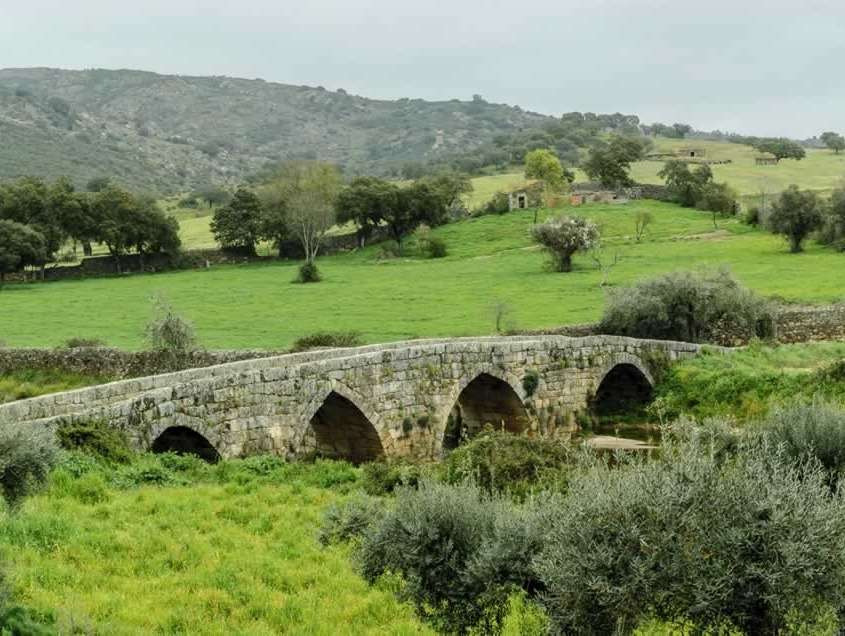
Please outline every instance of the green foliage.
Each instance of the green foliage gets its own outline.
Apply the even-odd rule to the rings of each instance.
[[[546,149],[535,149],[525,155],[525,175],[526,179],[536,179],[542,181],[549,187],[555,190],[561,189],[567,181],[571,183],[575,176],[565,171],[560,161],[553,151]],[[566,177],[572,177],[570,180]]]
[[[422,469],[418,464],[402,459],[391,459],[364,464],[362,468],[362,477],[361,484],[367,494],[372,495],[383,495],[392,493],[400,487],[416,487],[422,474]]]
[[[540,545],[543,529],[535,510],[517,512],[508,501],[489,498],[474,485],[449,486],[425,481],[416,489],[405,489],[400,492],[395,504],[371,530],[365,533],[357,551],[357,557],[363,576],[372,583],[387,572],[402,575],[404,582],[402,592],[438,630],[451,633],[473,628],[488,633],[495,632],[507,613],[510,593],[522,586],[533,588],[530,578],[530,561]]]
[[[298,338],[291,349],[293,353],[308,351],[313,349],[322,348],[338,348],[357,347],[363,344],[360,333],[352,331],[344,332],[319,332]]]
[[[504,192],[496,192],[491,198],[473,213],[476,216],[482,216],[494,214],[503,214],[510,211],[510,202],[508,194]]]
[[[792,185],[774,202],[771,213],[768,218],[769,229],[774,233],[784,235],[788,242],[792,253],[797,253],[803,251],[803,243],[810,234],[820,228],[824,221],[821,202],[817,193],[811,190],[801,191],[796,185]]]
[[[818,401],[812,403],[787,406],[776,409],[767,417],[763,424],[763,430],[773,444],[782,446],[787,456],[793,459],[797,464],[812,459],[817,460],[828,473],[831,486],[835,489],[841,477],[845,476],[845,412],[842,407]],[[841,383],[845,384],[845,378],[840,378]]]
[[[845,187],[840,187],[833,191],[830,202],[825,213],[822,227],[819,233],[818,239],[821,243],[832,246],[840,250],[845,250]]]
[[[572,268],[572,256],[579,251],[585,251],[598,246],[600,239],[600,231],[596,224],[582,217],[577,216],[573,217],[562,215],[531,228],[531,234],[534,241],[544,247],[552,258],[554,270],[558,272],[570,272]]]
[[[91,420],[84,422],[65,422],[58,427],[56,432],[58,441],[61,447],[67,450],[76,450],[91,454],[106,461],[116,463],[127,463],[132,459],[133,453],[124,434],[104,421]]]
[[[487,493],[502,493],[519,498],[524,498],[530,493],[545,490],[565,491],[574,456],[573,449],[559,440],[542,437],[529,437],[506,432],[486,431],[448,453],[440,467],[441,478],[447,483],[454,484],[472,481]]]
[[[438,237],[429,237],[424,244],[426,252],[429,258],[442,258],[448,256],[448,250],[446,242],[442,239]]]
[[[795,467],[769,446],[748,444],[732,457],[715,456],[708,443],[674,443],[670,437],[665,439],[659,462],[642,459],[613,468],[600,464],[573,480],[565,505],[551,506],[548,532],[535,566],[546,590],[542,598],[555,632],[587,634],[632,633],[639,623],[652,616],[678,626],[693,625],[704,633],[737,630],[751,634],[777,634],[790,625],[813,624],[821,614],[838,609],[843,601],[845,574],[845,500],[830,496],[825,473],[814,463]]]
[[[240,251],[249,256],[254,256],[256,245],[261,235],[262,206],[260,200],[251,190],[241,187],[236,192],[229,203],[216,209],[211,224],[211,230],[216,240],[222,248]]]
[[[50,431],[41,429],[12,428],[7,426],[0,428],[0,493],[10,509],[16,509],[26,497],[39,489],[45,484],[50,471],[58,461],[57,447]]]
[[[315,262],[311,261],[307,261],[298,267],[298,274],[295,282],[303,284],[320,282],[323,279]]]
[[[845,402],[845,380],[836,373],[845,357],[845,344],[832,342],[800,345],[783,345],[772,347],[755,344],[727,355],[716,352],[705,352],[693,359],[679,362],[671,366],[656,387],[655,405],[659,404],[664,418],[672,419],[686,413],[696,417],[724,416],[743,421],[764,418],[772,404],[788,405],[802,402],[816,394],[837,402]]]
[[[26,267],[46,263],[47,255],[44,236],[27,225],[0,218],[0,282],[2,282],[6,274],[21,271]]]
[[[595,143],[591,149],[587,158],[582,167],[590,178],[599,182],[604,186],[610,188],[628,187],[634,183],[629,174],[631,164],[644,156],[645,146],[642,139],[615,135],[608,142],[600,141]]]
[[[788,159],[802,160],[806,155],[805,150],[797,143],[789,139],[783,138],[765,138],[756,140],[751,144],[758,152],[773,154],[778,160],[790,158]]]
[[[837,154],[838,154],[843,150],[845,150],[845,137],[838,133],[830,131],[821,134],[820,139],[826,146]]]
[[[536,391],[539,386],[540,376],[535,370],[527,370],[522,380],[522,384],[526,397],[531,397]]]
[[[358,540],[372,528],[379,524],[386,513],[386,501],[370,496],[358,496],[337,504],[330,505],[324,514],[318,535],[318,541],[325,546]]]
[[[112,379],[105,376],[96,376],[51,369],[29,369],[23,368],[3,373],[0,377],[0,403],[29,398],[51,393],[60,392],[97,384],[101,384]]]
[[[702,342],[719,340],[721,332],[746,338],[770,336],[772,318],[768,303],[740,284],[725,269],[714,273],[676,272],[611,291],[600,325],[602,333],[648,338]]]
[[[154,316],[147,325],[146,330],[151,350],[176,358],[184,356],[197,348],[197,344],[193,327],[189,322],[176,313],[167,301],[163,297],[159,296],[154,299]]]
[[[671,160],[665,163],[658,176],[663,179],[676,201],[684,207],[695,207],[702,196],[703,191],[707,184],[712,183],[713,175],[711,168],[705,164],[701,164],[691,171],[687,162],[679,160]]]

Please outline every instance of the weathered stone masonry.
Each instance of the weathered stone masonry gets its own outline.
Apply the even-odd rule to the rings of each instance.
[[[130,380],[0,405],[0,421],[7,425],[56,427],[65,422],[99,419],[123,430],[138,449],[150,449],[164,432],[182,431],[203,436],[222,457],[234,457],[266,451],[293,458],[315,450],[360,461],[382,455],[433,458],[440,456],[447,427],[458,421],[467,427],[485,423],[540,435],[570,434],[578,413],[590,409],[601,385],[601,395],[629,392],[631,387],[609,385],[609,378],[636,379],[649,386],[656,365],[697,354],[699,346],[687,343],[641,340],[610,336],[574,338],[559,336],[520,337],[417,341],[262,358]]]

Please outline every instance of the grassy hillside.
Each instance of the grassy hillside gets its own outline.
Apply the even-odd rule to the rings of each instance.
[[[234,78],[167,76],[135,71],[28,69],[0,69],[0,179],[30,174],[53,178],[66,174],[82,186],[92,177],[108,175],[134,188],[164,193],[185,191],[212,183],[235,184],[271,163],[286,159],[317,158],[342,164],[351,175],[360,172],[388,173],[409,161],[438,160],[490,143],[495,136],[539,127],[553,118],[482,100],[430,102],[418,99],[374,100],[317,87],[295,86]]]
[[[210,348],[249,347],[283,348],[305,334],[326,330],[359,330],[367,342],[391,341],[412,337],[490,334],[494,328],[493,306],[503,303],[510,308],[508,323],[517,328],[537,328],[594,320],[600,315],[605,297],[600,273],[587,255],[576,256],[574,273],[557,274],[546,269],[546,257],[532,245],[528,233],[534,212],[526,211],[459,222],[434,230],[448,245],[449,257],[436,260],[422,259],[411,247],[403,259],[380,260],[380,245],[355,253],[319,259],[325,281],[315,285],[292,284],[298,263],[276,262],[117,278],[6,286],[0,293],[0,310],[15,319],[4,323],[2,337],[8,344],[27,346],[57,345],[74,336],[100,339],[111,345],[129,348],[143,347],[143,329],[150,316],[152,295],[164,294],[177,310],[194,322],[201,344]],[[806,303],[843,300],[842,280],[830,273],[842,270],[845,255],[808,243],[805,254],[789,255],[782,239],[743,225],[736,220],[720,221],[716,231],[708,214],[651,201],[641,201],[624,206],[594,205],[578,209],[602,225],[608,254],[618,251],[623,258],[610,274],[611,284],[630,282],[646,276],[684,268],[728,266],[744,283],[763,293]],[[639,210],[651,211],[655,219],[643,244],[633,243],[634,217]]]
[[[754,161],[758,153],[748,146],[720,141],[678,140],[658,138],[655,145],[655,151],[669,152],[682,147],[700,147],[706,149],[708,159],[722,160],[730,159],[732,164],[712,165],[715,181],[726,181],[742,195],[759,195],[762,190],[770,195],[781,191],[793,183],[805,188],[826,192],[839,185],[845,177],[845,154],[836,155],[831,150],[807,149],[807,157],[801,161],[785,160],[774,166],[757,166]],[[663,162],[645,161],[633,165],[632,175],[636,180],[645,183],[663,183],[657,174],[663,166]]]

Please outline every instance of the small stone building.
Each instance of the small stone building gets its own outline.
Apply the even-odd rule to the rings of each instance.
[[[768,153],[764,153],[766,154],[761,154],[755,157],[755,164],[759,166],[778,165],[779,161],[776,156]]]
[[[686,148],[681,148],[676,151],[676,156],[693,159],[702,158],[706,157],[706,151],[704,148],[696,147],[684,147]]]
[[[539,182],[535,182],[521,187],[509,193],[508,194],[510,211],[522,209],[529,209],[543,206],[543,184]]]

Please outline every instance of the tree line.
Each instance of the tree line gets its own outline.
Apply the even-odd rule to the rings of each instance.
[[[383,229],[396,243],[400,254],[405,239],[422,224],[434,227],[446,223],[453,214],[463,213],[462,195],[473,188],[467,175],[445,173],[420,179],[408,184],[399,184],[374,177],[358,177],[345,185],[336,166],[318,161],[298,161],[285,163],[262,183],[254,187],[240,186],[228,203],[215,211],[211,224],[212,231],[221,248],[254,257],[259,241],[270,241],[283,257],[284,246],[293,239],[301,245],[305,260],[300,270],[300,282],[311,282],[320,279],[315,262],[329,230],[337,225],[351,224],[355,227],[359,245],[363,246],[379,229]]]
[[[139,254],[142,260],[148,254],[177,251],[180,246],[178,222],[164,213],[151,196],[134,194],[108,181],[98,182],[96,192],[78,191],[67,178],[60,178],[51,183],[37,177],[24,177],[7,184],[0,184],[0,281],[9,273],[19,272],[30,266],[43,268],[48,263],[60,261],[62,249],[70,243],[74,250],[81,244],[84,255],[91,255],[94,242],[105,245],[120,267],[120,257],[131,252]]]

